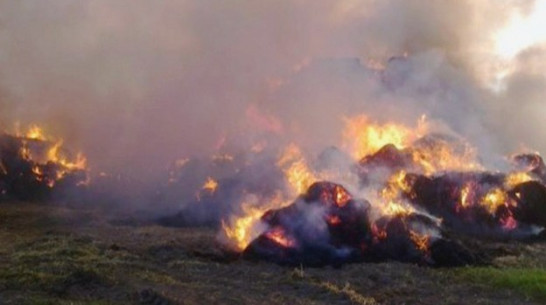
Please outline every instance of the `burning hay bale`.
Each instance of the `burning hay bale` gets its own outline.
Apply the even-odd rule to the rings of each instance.
[[[80,154],[73,158],[69,158],[70,154],[62,149],[62,141],[54,142],[48,141],[42,134],[41,130],[35,127],[25,136],[15,136],[7,134],[0,134],[0,200],[42,200],[49,199],[56,192],[84,185],[88,180],[85,158]]]
[[[328,182],[319,182],[312,185],[309,190],[291,205],[282,209],[268,211],[261,219],[269,227],[244,250],[244,257],[265,259],[282,264],[296,265],[301,264],[316,266],[328,264],[337,265],[348,262],[396,260],[431,265],[461,265],[474,263],[476,259],[467,249],[442,237],[435,221],[423,215],[401,213],[393,217],[383,217],[374,221],[370,212],[370,203],[364,200],[357,200],[344,188],[340,185]]]
[[[240,154],[217,153],[209,163],[185,159],[170,176],[169,187],[173,190],[189,188],[175,197],[184,198],[184,208],[174,217],[161,218],[161,223],[171,225],[197,225],[205,223],[220,227],[219,240],[223,247],[251,259],[261,259],[289,265],[337,265],[349,262],[393,260],[435,266],[459,266],[483,261],[481,254],[477,255],[464,246],[469,238],[530,239],[546,227],[546,167],[539,154],[523,154],[513,157],[512,171],[488,171],[479,160],[476,150],[465,140],[451,133],[433,133],[423,116],[414,129],[394,123],[377,124],[362,115],[348,120],[341,148],[329,147],[313,159],[309,159],[309,152],[290,141],[269,151],[249,149]]]

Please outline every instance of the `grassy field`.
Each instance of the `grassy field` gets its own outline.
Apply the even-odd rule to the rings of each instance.
[[[339,269],[329,268],[287,268],[264,262],[249,262],[223,254],[216,243],[214,230],[205,228],[166,228],[114,213],[97,210],[16,203],[2,203],[0,209],[0,304],[253,304],[543,304],[546,300],[546,245],[542,243],[530,244],[491,244],[500,254],[492,266],[470,267],[451,269],[434,269],[399,263],[363,264],[347,265]]]

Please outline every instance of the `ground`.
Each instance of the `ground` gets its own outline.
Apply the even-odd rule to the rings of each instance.
[[[0,304],[258,304],[530,304],[543,304],[546,300],[546,242],[527,243],[485,243],[479,247],[493,249],[498,255],[489,266],[437,269],[393,262],[352,264],[337,268],[284,267],[266,262],[251,262],[223,254],[216,242],[214,228],[167,228],[133,217],[112,212],[105,212],[104,208],[69,207],[32,203],[0,203]]]

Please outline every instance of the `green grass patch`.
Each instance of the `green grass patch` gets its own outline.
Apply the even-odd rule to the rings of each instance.
[[[497,288],[511,289],[523,294],[528,297],[541,301],[546,301],[546,269],[534,268],[505,268],[501,269],[492,267],[481,267],[479,268],[466,268],[457,270],[457,274],[465,280],[469,280],[474,282],[487,284]]]

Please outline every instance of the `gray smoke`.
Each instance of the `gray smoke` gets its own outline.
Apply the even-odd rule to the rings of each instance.
[[[491,70],[499,63],[493,52],[493,36],[516,10],[526,13],[532,9],[534,1],[509,0],[453,1],[400,0],[378,1],[367,0],[331,1],[321,0],[207,1],[189,0],[153,2],[145,0],[91,1],[55,0],[2,0],[0,6],[0,127],[7,128],[16,122],[41,124],[87,154],[94,169],[116,172],[123,171],[152,178],[161,175],[171,161],[182,157],[209,154],[224,138],[245,140],[263,133],[274,133],[312,148],[338,144],[343,116],[364,112],[378,120],[395,120],[412,123],[423,113],[442,122],[484,149],[486,153],[513,151],[521,145],[546,152],[542,101],[545,91],[544,60],[546,49],[536,46],[518,55],[513,72],[505,78],[504,90],[490,90]],[[385,67],[381,75],[369,67],[371,59]]]

